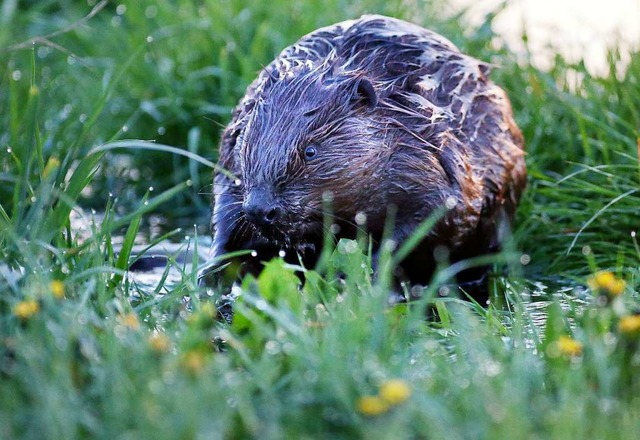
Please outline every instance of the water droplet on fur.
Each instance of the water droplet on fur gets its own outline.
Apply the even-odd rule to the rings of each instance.
[[[456,197],[450,196],[446,198],[445,205],[448,210],[449,209],[453,209],[457,203]]]
[[[255,258],[258,255],[256,251],[252,251],[251,254],[251,256]]]
[[[333,201],[334,199],[334,197],[333,192],[329,191],[325,191],[322,195],[323,201],[328,203]]]
[[[280,250],[278,253],[278,255],[282,258],[284,258],[286,256],[286,252],[284,250]]]

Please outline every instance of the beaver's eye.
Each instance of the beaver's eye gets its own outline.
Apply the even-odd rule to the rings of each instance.
[[[308,145],[304,150],[304,156],[306,160],[310,160],[314,159],[317,155],[317,148],[313,145]]]

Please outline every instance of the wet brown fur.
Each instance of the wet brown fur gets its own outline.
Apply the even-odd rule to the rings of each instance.
[[[341,229],[339,236],[354,236],[354,218],[359,212],[367,215],[367,230],[376,241],[381,235],[390,206],[397,208],[394,238],[400,242],[409,236],[420,222],[448,202],[456,202],[432,233],[403,264],[406,279],[413,282],[427,283],[434,266],[433,247],[443,245],[450,249],[453,261],[499,250],[502,228],[510,223],[526,181],[522,136],[515,123],[506,94],[488,79],[488,65],[462,54],[443,37],[412,24],[381,16],[365,16],[357,20],[342,23],[313,32],[285,50],[260,73],[234,111],[232,120],[222,135],[219,164],[237,176],[237,180],[220,173],[214,178],[213,259],[237,249],[250,248],[259,251],[255,260],[267,259],[283,248],[296,262],[298,253],[306,264],[314,264],[322,241],[323,197],[332,194],[331,208]],[[248,197],[266,198],[281,212],[278,221],[266,228],[249,223],[242,208]],[[318,157],[306,162],[304,155],[305,146],[317,146]],[[259,271],[259,265],[249,258],[243,262],[253,271]]]

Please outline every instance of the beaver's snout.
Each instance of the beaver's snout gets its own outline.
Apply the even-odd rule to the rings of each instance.
[[[277,204],[273,197],[267,191],[255,190],[251,190],[245,198],[243,202],[243,208],[247,220],[260,228],[264,228],[272,226],[277,223],[281,216],[281,209]]]

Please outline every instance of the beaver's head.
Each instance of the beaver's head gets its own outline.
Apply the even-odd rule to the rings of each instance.
[[[321,236],[324,215],[328,205],[337,219],[353,222],[354,216],[368,204],[371,191],[375,191],[373,180],[384,152],[384,128],[374,121],[378,99],[375,88],[371,81],[358,72],[336,74],[328,69],[306,69],[269,79],[263,90],[258,90],[256,103],[238,140],[238,159],[242,173],[243,209],[246,219],[265,237],[290,244],[298,243],[312,235]]]

